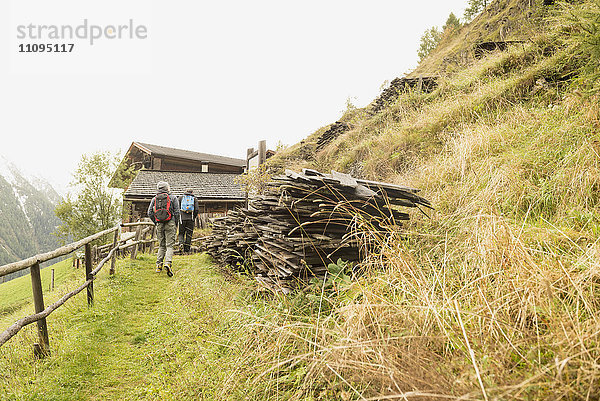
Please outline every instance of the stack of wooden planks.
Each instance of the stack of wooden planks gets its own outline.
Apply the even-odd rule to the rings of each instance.
[[[384,107],[397,101],[399,95],[406,92],[411,89],[428,93],[434,90],[437,85],[437,77],[433,76],[421,76],[423,77],[407,78],[409,77],[396,78],[391,81],[389,86],[382,91],[381,95],[374,100],[371,105],[370,113],[375,114],[383,109]]]
[[[397,185],[357,179],[342,173],[323,174],[314,170],[305,169],[300,173],[286,170],[285,174],[274,178],[267,185],[263,194],[254,196],[250,199],[248,208],[238,209],[223,217],[212,220],[213,228],[212,234],[203,240],[204,249],[220,262],[250,273],[260,282],[271,288],[293,288],[297,283],[310,277],[324,275],[327,265],[340,258],[347,261],[357,261],[361,257],[359,234],[366,225],[379,231],[383,226],[390,227],[399,226],[401,221],[408,220],[410,216],[398,207],[431,207],[430,202],[417,194],[418,190]]]
[[[316,151],[320,150],[326,145],[333,140],[351,128],[347,123],[341,121],[337,121],[329,127],[317,140]]]

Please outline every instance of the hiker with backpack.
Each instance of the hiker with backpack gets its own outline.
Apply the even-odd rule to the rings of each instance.
[[[189,188],[185,190],[184,195],[179,198],[180,207],[179,234],[179,243],[183,248],[183,252],[189,252],[191,247],[191,243],[194,227],[195,220],[198,214],[199,208],[198,201],[193,194],[193,190]]]
[[[157,183],[157,194],[152,200],[148,209],[148,217],[156,224],[157,236],[159,243],[156,265],[156,272],[161,272],[164,264],[166,272],[169,277],[173,277],[172,261],[177,230],[177,223],[179,220],[180,211],[178,198],[170,195],[170,185],[166,182],[162,181]]]

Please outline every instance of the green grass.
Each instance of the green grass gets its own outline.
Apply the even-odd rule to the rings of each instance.
[[[311,394],[320,394],[321,399],[338,399],[336,394],[345,389],[335,378],[318,377],[310,380],[320,383],[312,388],[301,388],[307,374],[306,361],[284,362],[300,351],[306,352],[308,340],[286,331],[286,324],[298,325],[299,320],[293,313],[296,297],[262,299],[252,290],[252,283],[235,275],[223,275],[204,254],[176,258],[174,262],[175,277],[154,273],[154,258],[148,255],[140,255],[136,261],[125,259],[118,262],[116,276],[108,277],[104,271],[95,283],[95,305],[88,309],[85,295],[79,295],[53,313],[47,320],[50,336],[51,356],[36,362],[32,356],[31,344],[36,341],[35,325],[30,325],[4,346],[0,355],[0,391],[3,400],[238,400],[313,399]],[[73,288],[80,279],[66,284],[65,288]],[[15,320],[20,317],[21,310],[9,316]],[[315,334],[309,330],[304,334],[311,337]]]
[[[48,318],[52,356],[42,361],[32,362],[29,347],[34,334],[33,325],[5,346],[16,350],[8,355],[4,354],[0,365],[11,379],[3,381],[0,392],[10,399],[78,400],[102,399],[180,399],[173,394],[173,388],[181,386],[180,373],[186,369],[176,362],[187,344],[175,341],[181,336],[189,334],[189,323],[181,320],[190,317],[180,303],[181,286],[192,276],[207,285],[216,279],[215,271],[205,257],[185,257],[175,266],[176,276],[169,280],[165,274],[155,274],[150,256],[142,255],[137,261],[120,260],[115,277],[103,277],[96,281],[95,306],[88,309],[85,296],[81,295],[71,300]],[[210,298],[215,302],[204,310],[207,314],[215,312],[210,306],[222,308],[229,299]],[[18,288],[18,283],[12,286]]]
[[[0,321],[2,321],[5,315],[9,314],[21,308],[29,303],[32,297],[31,282],[30,274],[14,279],[0,285]],[[59,290],[60,286],[67,281],[73,278],[77,274],[72,267],[72,259],[69,258],[41,270],[42,287],[44,291],[44,296],[52,300],[53,293],[49,289],[51,279],[51,270],[55,269],[55,292]],[[84,273],[80,272],[82,278]]]
[[[353,121],[353,127],[306,160],[298,162],[298,148],[290,147],[269,160],[274,167],[332,169],[363,177],[420,188],[436,209],[426,219],[416,211],[404,227],[405,239],[381,240],[362,266],[365,270],[359,298],[346,305],[334,305],[335,327],[313,327],[322,355],[320,366],[336,366],[347,381],[361,384],[377,395],[399,396],[404,391],[419,391],[453,397],[501,399],[598,399],[600,317],[600,241],[600,134],[599,94],[589,91],[598,86],[597,40],[589,37],[598,33],[598,0],[561,5],[579,10],[591,6],[594,12],[580,14],[583,21],[558,30],[550,19],[532,33],[527,44],[478,60],[455,65],[455,73],[441,74],[440,86],[430,94],[407,92],[378,114]],[[441,49],[417,71],[425,72],[436,56],[440,64],[453,61],[445,56],[452,48]],[[526,2],[499,1],[491,4],[525,6]],[[482,17],[467,29],[487,24]],[[519,12],[519,7],[505,8],[507,13]],[[474,42],[465,41],[459,45],[468,48]],[[484,38],[482,30],[472,40]]]

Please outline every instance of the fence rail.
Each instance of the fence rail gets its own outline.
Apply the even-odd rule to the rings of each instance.
[[[154,224],[149,222],[135,222],[122,224],[87,237],[79,241],[64,246],[52,251],[36,255],[18,262],[11,263],[0,267],[0,277],[15,272],[29,268],[31,273],[32,289],[35,310],[35,314],[20,319],[0,334],[0,347],[13,337],[25,326],[37,322],[39,343],[34,344],[35,356],[40,357],[49,354],[49,342],[46,317],[72,297],[87,288],[88,305],[93,305],[93,281],[104,265],[111,259],[110,274],[114,274],[117,253],[125,249],[133,247],[131,253],[133,259],[139,248],[149,245],[151,249],[155,240]],[[71,253],[81,247],[85,247],[85,259],[86,281],[76,289],[64,295],[57,301],[45,308],[40,273],[40,263]],[[136,227],[135,241],[128,243],[118,239],[121,227]],[[113,243],[94,248],[94,253],[90,243],[110,233],[114,233]],[[108,253],[98,264],[96,268],[92,270],[94,260],[99,258],[101,252],[109,249]],[[152,239],[140,239],[146,236],[148,232],[152,232]],[[143,230],[142,226],[153,226]]]
[[[92,235],[81,240],[62,247],[52,251],[36,255],[26,259],[16,262],[4,265],[0,267],[0,277],[19,271],[29,268],[35,264],[45,262],[71,253],[81,247],[115,231],[120,229],[120,225]]]

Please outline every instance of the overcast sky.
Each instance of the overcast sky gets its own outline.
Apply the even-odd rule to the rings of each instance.
[[[125,151],[133,140],[240,158],[261,139],[266,139],[271,149],[279,142],[292,145],[317,129],[339,119],[349,96],[356,106],[364,106],[377,96],[383,82],[404,74],[416,67],[419,39],[426,28],[444,23],[450,11],[461,17],[467,0],[278,1],[215,1],[183,0],[179,1],[69,0],[10,0],[0,2],[0,49],[3,56],[0,66],[0,153],[27,170],[45,177],[62,187],[66,186],[82,154],[102,150]],[[147,29],[146,38],[99,39],[92,45],[85,39],[18,38],[18,25],[81,25],[85,19],[103,28],[129,22]],[[75,43],[72,53],[18,53],[19,45],[35,43]]]

